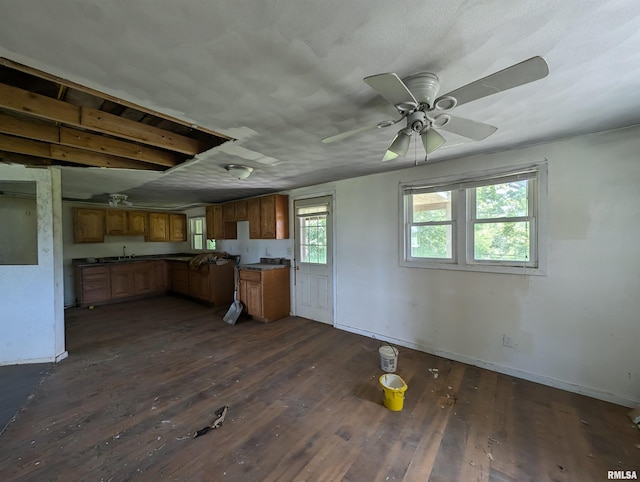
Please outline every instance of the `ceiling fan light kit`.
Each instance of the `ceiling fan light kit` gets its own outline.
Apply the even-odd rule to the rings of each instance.
[[[253,171],[253,168],[242,165],[230,164],[225,166],[225,168],[230,175],[235,178],[241,180],[245,179],[249,177]]]
[[[388,161],[407,154],[412,134],[420,135],[425,151],[429,154],[445,144],[446,140],[436,129],[440,129],[476,141],[484,140],[496,131],[497,127],[448,114],[432,115],[438,111],[449,111],[458,106],[494,94],[544,78],[549,74],[548,66],[543,58],[536,56],[459,88],[442,96],[437,97],[440,86],[439,78],[431,72],[420,72],[401,79],[394,73],[384,73],[366,77],[364,81],[395,107],[401,117],[396,120],[387,120],[324,138],[321,142],[329,144],[377,128],[385,128],[406,119],[406,127],[399,131],[381,160]]]
[[[114,208],[118,207],[120,203],[127,206],[132,206],[131,202],[127,201],[128,196],[124,194],[119,194],[115,193],[117,194],[111,194],[109,195],[110,199],[109,199],[108,203],[110,207]]]

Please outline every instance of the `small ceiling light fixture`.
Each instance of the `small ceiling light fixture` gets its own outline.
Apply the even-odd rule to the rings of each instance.
[[[242,165],[230,164],[225,166],[225,168],[231,176],[241,180],[248,178],[253,171],[253,168]]]

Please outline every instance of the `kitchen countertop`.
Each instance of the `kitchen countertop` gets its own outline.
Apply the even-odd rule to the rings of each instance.
[[[81,258],[72,260],[72,264],[75,266],[92,266],[101,265],[120,264],[151,261],[156,260],[181,261],[189,262],[197,255],[182,255],[184,254],[173,255],[167,254],[169,255],[149,255],[147,256],[143,255],[130,258],[107,257],[103,258]]]
[[[243,269],[263,271],[268,270],[289,268],[289,266],[284,264],[276,264],[258,263],[249,264],[239,265],[239,269]]]

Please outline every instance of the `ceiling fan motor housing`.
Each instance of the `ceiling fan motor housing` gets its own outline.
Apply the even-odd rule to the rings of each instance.
[[[409,76],[402,80],[411,92],[417,101],[430,109],[432,109],[440,87],[439,80],[435,74],[427,72],[420,72]]]

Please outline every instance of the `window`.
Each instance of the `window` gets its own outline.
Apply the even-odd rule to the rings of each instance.
[[[444,179],[430,182],[401,185],[401,195],[404,212],[402,230],[403,245],[401,265],[420,267],[521,273],[523,268],[532,274],[542,274],[541,251],[538,241],[540,229],[541,195],[546,190],[539,187],[546,185],[546,165],[542,164],[519,170],[487,174],[481,176],[462,179]]]
[[[299,236],[300,262],[312,264],[327,264],[327,204],[317,206],[301,207],[297,208],[296,213],[299,219]]]
[[[205,217],[192,217],[190,220],[190,232],[191,248],[194,250],[215,250],[215,240],[206,239],[206,230]]]

